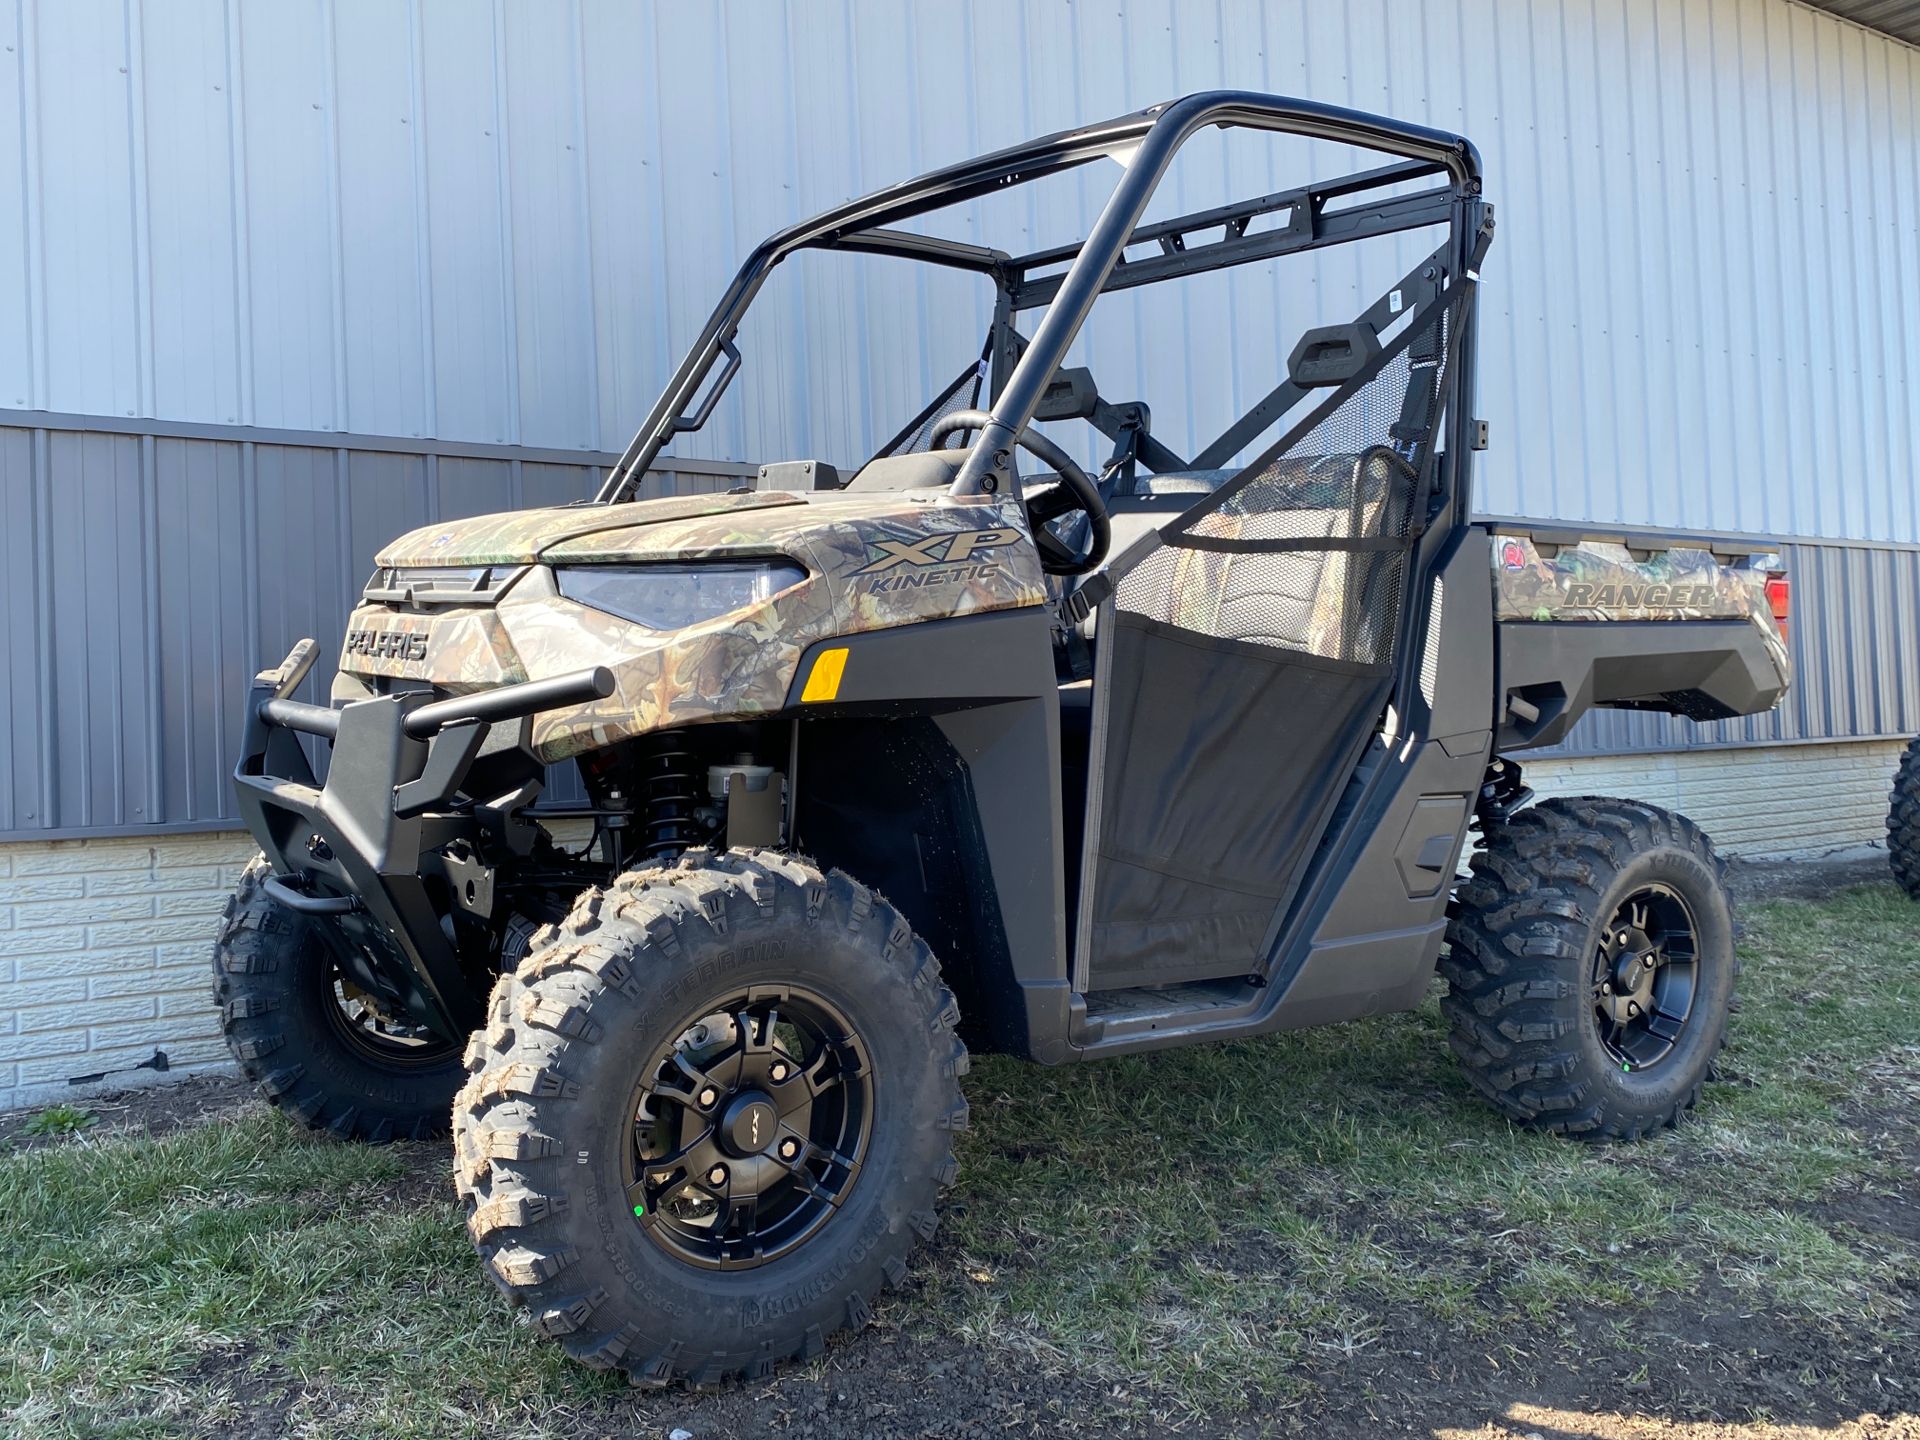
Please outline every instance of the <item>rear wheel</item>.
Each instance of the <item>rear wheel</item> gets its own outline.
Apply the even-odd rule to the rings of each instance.
[[[1891,865],[1895,879],[1911,898],[1920,900],[1920,737],[1907,745],[1894,781],[1887,824]]]
[[[1584,1138],[1633,1138],[1676,1123],[1695,1103],[1725,1038],[1737,971],[1729,900],[1712,844],[1689,820],[1653,807],[1621,800],[1586,798],[1542,801],[1492,830],[1455,902],[1442,969],[1449,989],[1441,1004],[1451,1027],[1450,1043],[1474,1087],[1517,1122]]]
[[[498,1286],[577,1359],[648,1384],[766,1374],[780,1360],[817,1353],[835,1330],[863,1325],[878,1287],[903,1280],[910,1246],[934,1232],[939,1191],[954,1173],[950,1141],[968,1115],[957,1085],[968,1058],[954,1031],[959,1012],[931,954],[887,903],[850,878],[774,852],[692,852],[672,868],[634,873],[583,895],[564,924],[541,931],[523,963],[495,988],[488,1027],[468,1046],[469,1079],[454,1103],[456,1177],[472,1239]]]
[[[249,863],[227,908],[213,954],[214,992],[226,1041],[242,1071],[269,1101],[312,1128],[324,1129],[344,1139],[383,1141],[445,1134],[449,1099],[464,1077],[460,1047],[384,1011],[342,976],[324,921],[300,916],[272,901],[262,886],[271,869],[263,857]]]

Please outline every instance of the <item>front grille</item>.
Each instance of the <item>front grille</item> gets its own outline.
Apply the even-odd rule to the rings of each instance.
[[[464,567],[382,567],[376,570],[363,590],[362,599],[368,602],[407,606],[490,605],[527,566],[494,566]]]

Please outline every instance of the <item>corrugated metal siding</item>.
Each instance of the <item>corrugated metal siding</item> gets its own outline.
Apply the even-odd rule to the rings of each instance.
[[[0,673],[8,677],[0,712],[0,840],[165,825],[191,827],[234,822],[231,783],[239,710],[250,676],[306,635],[324,646],[316,674],[329,676],[344,618],[368,575],[377,546],[401,532],[442,518],[576,500],[597,488],[609,456],[578,464],[360,450],[316,445],[0,426],[0,589],[7,623],[0,627]],[[738,478],[717,473],[650,476],[648,490],[665,493],[726,487]],[[555,772],[548,799],[564,804],[580,794],[570,765]],[[305,698],[325,700],[325,680],[308,680]]]
[[[1208,86],[1244,85],[1338,101],[1461,130],[1482,145],[1502,230],[1486,279],[1483,409],[1494,425],[1483,499],[1491,511],[1820,537],[1920,541],[1920,427],[1909,385],[1920,378],[1920,51],[1787,0],[1474,0],[1077,5],[1064,0],[703,6],[444,0],[0,0],[0,188],[28,223],[0,228],[0,405],[79,412],[617,451],[739,258],[774,225],[961,155]],[[985,300],[968,277],[840,259],[806,262],[763,302],[740,388],[692,454],[736,459],[816,452],[845,462],[916,406],[976,343]],[[1375,288],[1346,255],[1328,255],[1286,287],[1253,270],[1186,297],[1116,297],[1095,321],[1086,350],[1116,393],[1143,393],[1175,445],[1192,446],[1264,389],[1278,367],[1276,343]],[[1089,170],[1044,193],[966,206],[948,228],[1020,244],[1077,233],[1110,181]],[[1302,148],[1204,139],[1164,204],[1195,205],[1301,177]]]
[[[739,260],[767,231],[832,203],[970,153],[1202,88],[1241,85],[1345,103],[1464,131],[1482,146],[1501,223],[1483,298],[1484,511],[1824,539],[1919,542],[1920,52],[1784,0],[1483,0],[1083,4],[1013,0],[632,6],[615,0],[0,0],[0,214],[0,390],[0,594],[0,835],[222,821],[237,687],[301,633],[332,637],[378,543],[429,518],[576,494],[625,438]],[[708,460],[860,456],[976,352],[989,299],[972,277],[879,261],[804,256],[766,292],[744,335],[748,366],[709,431],[681,448]],[[1149,399],[1162,437],[1190,450],[1264,392],[1301,327],[1350,315],[1421,251],[1410,238],[1369,259],[1334,253],[1107,299],[1079,347],[1111,397]],[[1913,689],[1914,552],[1796,546],[1801,684],[1786,716],[1704,731],[1626,716],[1589,723],[1579,748],[1641,749],[1773,737],[1883,733],[1920,727]],[[1239,136],[1200,138],[1154,210],[1192,209],[1364,163],[1346,151]],[[1024,249],[1080,235],[1113,179],[1099,168],[961,208],[935,229]],[[101,416],[78,429],[18,411]],[[413,455],[363,436],[424,437]]]

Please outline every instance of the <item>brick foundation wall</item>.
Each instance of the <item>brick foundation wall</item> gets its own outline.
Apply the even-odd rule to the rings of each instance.
[[[132,1068],[164,1049],[171,1075],[228,1063],[210,998],[209,948],[223,906],[254,846],[244,833],[0,844],[0,1111],[167,1077]],[[1886,797],[1900,749],[1897,743],[1868,742],[1528,762],[1526,777],[1541,795],[1597,793],[1637,797],[1691,815],[1727,853],[1761,856],[1816,852],[1882,839]],[[110,1071],[97,1085],[72,1086],[69,1078]]]
[[[1686,815],[1705,830],[1723,853],[1757,858],[1814,854],[1869,842],[1884,842],[1888,795],[1903,743],[1869,741],[1531,761],[1519,755],[1527,782],[1541,795],[1605,794],[1637,798]]]
[[[163,1078],[151,1070],[129,1070],[165,1050],[170,1075],[228,1061],[211,1000],[210,944],[221,910],[254,846],[244,833],[0,844],[0,1109],[47,1102],[103,1086],[70,1086],[69,1077],[112,1071],[105,1089]]]

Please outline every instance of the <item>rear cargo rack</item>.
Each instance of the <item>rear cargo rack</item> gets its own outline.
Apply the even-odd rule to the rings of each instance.
[[[1674,532],[1644,532],[1622,527],[1609,528],[1575,527],[1558,524],[1537,524],[1524,520],[1488,519],[1482,522],[1494,536],[1511,536],[1530,540],[1543,558],[1552,558],[1562,549],[1589,542],[1623,546],[1634,560],[1642,562],[1654,554],[1675,549],[1703,550],[1719,562],[1733,564],[1778,555],[1779,543],[1757,538],[1744,539],[1702,534],[1692,535]]]

